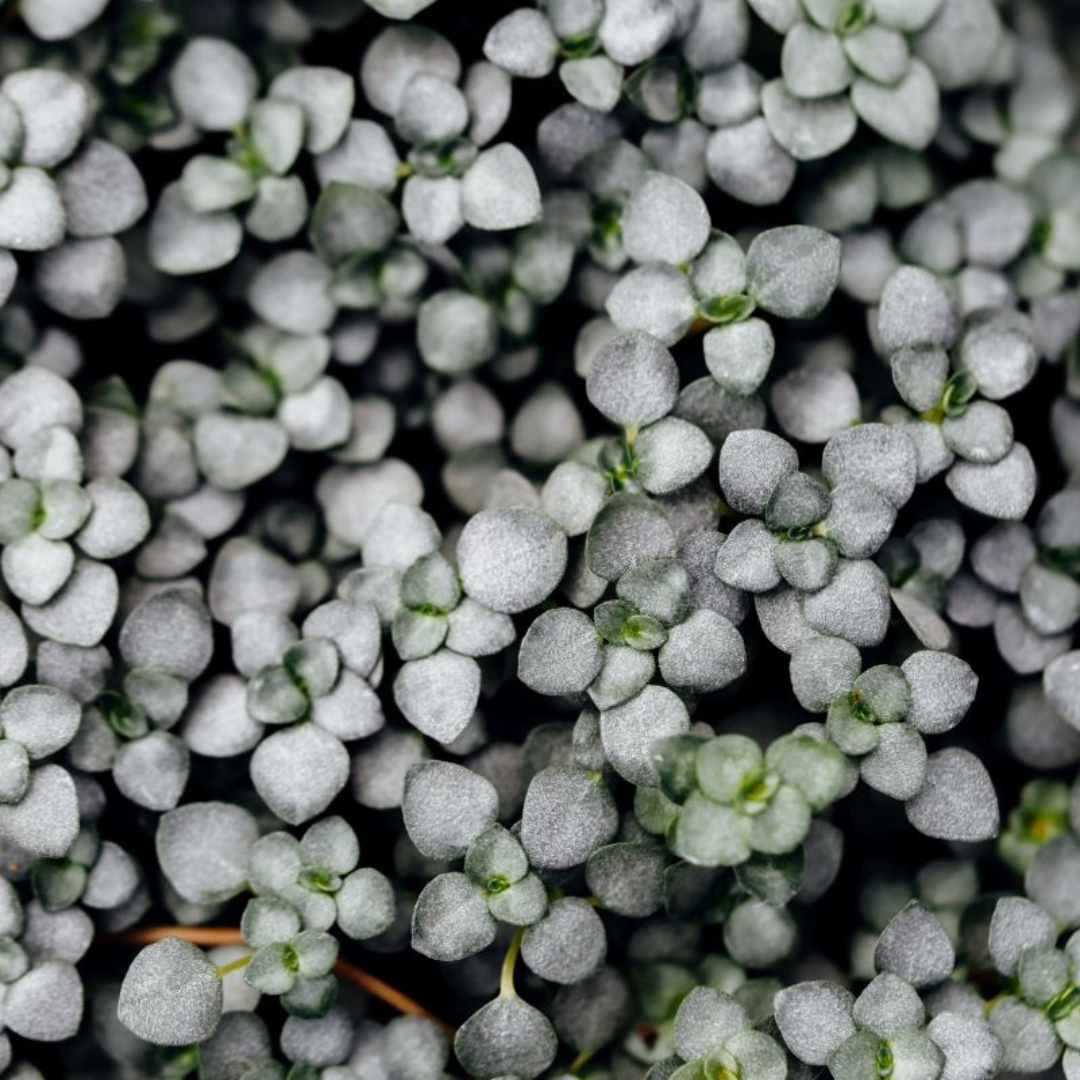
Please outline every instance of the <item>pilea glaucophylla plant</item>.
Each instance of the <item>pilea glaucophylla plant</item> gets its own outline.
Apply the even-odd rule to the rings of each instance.
[[[173,938],[145,950],[143,968],[126,983],[119,1005],[122,1019],[136,1031],[159,1030],[146,1038],[165,1046],[205,1041],[217,1028],[222,1012],[221,978],[241,969],[247,986],[259,993],[279,996],[289,1015],[311,1020],[327,1016],[338,990],[332,971],[338,955],[338,939],[328,931],[334,926],[353,940],[376,937],[393,923],[396,902],[391,884],[378,870],[359,866],[360,846],[354,831],[341,817],[326,817],[308,828],[298,840],[283,830],[261,836],[255,819],[240,808],[221,803],[193,803],[162,816],[156,838],[158,855],[170,884],[189,904],[207,905],[248,890],[254,894],[244,908],[240,930],[251,951],[218,967],[199,950]],[[165,1023],[155,1014],[159,981],[181,965],[205,974],[194,981],[181,1013]]]
[[[12,253],[41,253],[33,269],[37,294],[51,309],[74,319],[95,319],[110,316],[123,295],[127,278],[127,259],[115,235],[130,229],[145,213],[149,199],[141,173],[124,150],[101,138],[86,138],[93,123],[94,102],[88,85],[68,71],[21,65],[3,78],[0,94],[0,305],[8,300],[19,277],[19,264]]]
[[[79,706],[77,701],[64,691],[48,685],[24,684],[7,691],[0,703],[0,722],[2,726],[3,800],[0,804],[0,833],[6,841],[26,852],[29,857],[61,858],[78,838],[79,814],[77,794],[72,776],[64,767],[47,760],[71,743],[79,728]]]
[[[149,249],[154,268],[171,275],[190,275],[214,270],[232,261],[241,250],[245,227],[255,238],[283,242],[298,233],[308,219],[308,195],[300,178],[288,175],[303,150],[313,155],[328,151],[340,140],[352,111],[355,95],[354,82],[338,71],[322,67],[295,67],[283,72],[270,83],[268,97],[257,101],[259,76],[254,64],[235,46],[222,38],[198,37],[188,41],[169,71],[169,89],[181,119],[199,132],[232,132],[225,156],[198,153],[189,159],[179,179],[162,190],[150,221]],[[251,202],[242,224],[233,208]]]
[[[627,65],[640,65],[638,79],[647,78],[649,63],[678,31],[678,18],[675,5],[658,5],[648,13],[626,3],[573,5],[562,1],[533,8],[518,8],[495,23],[484,41],[484,51],[489,60],[518,78],[542,78],[556,70],[566,91],[583,106],[598,112],[610,112],[621,99]],[[660,77],[669,98],[677,98],[681,89],[678,68],[670,68],[668,78]],[[671,101],[677,113],[669,119],[678,119],[681,103]]]
[[[1019,153],[1010,163],[1002,163],[1003,180],[980,179],[961,184],[923,208],[910,222],[899,239],[897,254],[907,262],[932,272],[956,290],[956,300],[964,317],[983,307],[1012,306],[1024,313],[1039,356],[1053,364],[1061,360],[1075,331],[1077,312],[1069,286],[1069,274],[1075,272],[1077,259],[1072,224],[1074,212],[1067,195],[1068,179],[1077,167],[1071,156],[1050,151],[1053,135],[1049,129],[1040,137],[1048,141],[1035,154]],[[962,111],[972,119],[982,106],[971,106]],[[995,225],[992,235],[984,226],[992,221]],[[1047,93],[1053,79],[1046,79]]]
[[[784,36],[780,56],[781,78],[768,83],[761,91],[762,111],[773,137],[797,161],[825,158],[852,141],[859,119],[894,144],[918,150],[925,148],[939,128],[939,92],[976,84],[991,76],[1004,33],[999,16],[991,4],[942,3],[937,0],[915,4],[811,0],[790,4],[762,0],[749,5],[772,28]],[[963,49],[951,48],[955,27],[962,23],[968,33]]]
[[[674,1021],[674,1049],[678,1060],[667,1059],[650,1072],[650,1076],[676,1076],[681,1080],[697,1080],[705,1076],[745,1077],[749,1080],[767,1080],[787,1076],[787,1063],[785,1051],[773,1036],[755,1028],[746,1010],[728,994],[710,987],[696,987],[682,1000]]]
[[[1071,802],[1069,786],[1059,781],[1041,779],[1028,782],[1021,790],[1018,803],[1008,814],[1006,825],[998,839],[998,849],[1003,860],[1019,874],[1024,874],[1038,852],[1050,841],[1069,832]]]
[[[935,31],[919,35],[933,20],[942,4],[932,2],[915,5],[809,0],[791,6],[790,16],[781,5],[752,5],[772,27],[785,35],[780,57],[782,78],[767,85],[761,92],[766,119],[776,139],[796,158],[805,160],[839,148],[851,138],[859,119],[892,142],[921,151],[932,138],[939,125],[939,94],[935,57]],[[989,43],[978,43],[987,52],[982,61],[986,67],[999,30],[996,16],[989,9],[976,28]],[[813,134],[809,139],[797,127],[800,119]],[[946,88],[954,73],[945,71]],[[976,61],[974,76],[980,75]]]
[[[704,338],[706,362],[719,384],[740,394],[752,393],[766,376],[776,347],[769,324],[752,316],[757,309],[784,319],[809,318],[822,312],[837,285],[840,269],[840,241],[821,230],[805,226],[791,226],[765,231],[754,238],[745,254],[736,239],[712,229],[708,210],[702,197],[683,181],[661,173],[647,171],[622,210],[620,224],[621,245],[628,259],[639,265],[623,275],[611,290],[605,308],[619,329],[647,331],[669,346],[682,339],[697,318],[719,325]]]
[[[510,615],[465,595],[457,570],[435,550],[421,556],[399,575],[397,605],[391,620],[391,638],[398,655],[404,662],[394,682],[394,700],[406,718],[422,733],[442,743],[450,743],[464,731],[478,706],[482,672],[476,658],[495,654],[514,642],[516,634]],[[543,519],[537,514],[537,527],[544,528]],[[439,539],[436,531],[431,538],[433,544]]]
[[[970,577],[960,573],[966,552],[967,539],[958,521],[951,517],[922,519],[905,537],[892,536],[883,546],[876,559],[887,575],[894,604],[920,643],[930,649],[947,648],[952,639],[951,620],[963,625],[971,625],[970,618],[966,615],[973,589]]]
[[[913,440],[919,452],[919,481],[923,483],[947,468],[946,485],[960,504],[988,516],[1008,520],[1022,520],[1034,499],[1035,473],[1029,450],[1013,440],[1013,423],[1007,411],[996,403],[1022,390],[1036,373],[1038,358],[1030,320],[1011,308],[979,308],[960,325],[953,302],[944,286],[928,270],[902,266],[885,282],[878,311],[877,333],[889,360],[899,394],[919,418],[913,418]],[[949,348],[955,344],[955,372],[950,372]]]
[[[922,905],[914,901],[897,914],[881,933],[873,955],[877,974],[857,997],[839,984],[825,980],[800,983],[782,990],[774,997],[775,1019],[784,1042],[797,1059],[811,1066],[826,1066],[837,1080],[870,1075],[936,1077],[962,1070],[964,1075],[990,1078],[1004,1065],[1004,1046],[979,1010],[971,1010],[959,984],[950,980],[958,958],[942,923]]]
[[[875,956],[880,935],[906,907],[914,909],[900,924],[910,923],[920,932],[933,924],[924,917],[928,910],[944,930],[954,949],[961,947],[963,919],[969,907],[980,894],[979,874],[974,865],[958,859],[938,859],[924,864],[911,881],[891,877],[870,879],[860,890],[858,906],[867,926],[853,937],[851,948],[852,975],[870,982],[876,973]],[[900,937],[904,943],[911,939]]]
[[[234,664],[248,680],[245,695],[247,726],[251,735],[244,740],[244,749],[257,744],[249,767],[255,791],[279,818],[296,826],[324,812],[348,780],[349,758],[344,743],[375,734],[385,723],[381,702],[367,681],[380,658],[379,620],[373,608],[334,599],[313,609],[299,629],[285,616],[257,608],[241,614],[231,625]],[[306,773],[310,783],[300,786],[293,781],[300,772]]]
[[[944,733],[959,724],[974,699],[979,680],[964,661],[947,653],[929,650],[914,651],[901,666],[878,664],[864,671],[858,650],[843,638],[815,637],[797,646],[791,658],[791,685],[802,706],[812,712],[827,712],[823,733],[840,751],[857,760],[862,782],[886,795],[907,802],[908,818],[920,831],[953,839],[984,839],[995,834],[999,822],[995,801],[982,798],[993,789],[981,763],[971,753],[954,748],[929,758],[923,735]],[[943,792],[942,784],[963,785],[966,794],[979,804],[958,815],[959,791]]]
[[[125,620],[119,633],[119,665],[100,671],[101,685],[93,699],[86,704],[78,733],[68,753],[73,764],[91,774],[111,770],[114,783],[136,804],[158,812],[175,808],[183,793],[191,767],[188,747],[172,730],[188,708],[189,686],[204,672],[213,654],[211,615],[200,597],[190,589],[164,589],[145,600]]]
[[[122,455],[118,461],[97,460],[94,428],[83,431],[85,416],[80,396],[66,380],[48,370],[32,366],[14,373],[5,382],[4,400],[0,407],[0,441],[5,449],[0,464],[0,567],[6,587],[29,608],[46,610],[73,577],[91,575],[117,582],[106,563],[128,554],[144,540],[150,528],[150,513],[143,495],[119,475],[131,468],[132,456]],[[82,639],[69,644],[95,645],[102,635],[87,627]]]
[[[1063,677],[1054,699],[1054,709],[1068,725],[1077,726],[1076,708],[1069,704],[1071,662],[1062,659],[1070,653],[1073,629],[1080,615],[1080,595],[1073,552],[1080,537],[1080,501],[1070,488],[1048,497],[1038,515],[1033,528],[1024,523],[1004,522],[986,531],[971,546],[969,555],[970,571],[963,571],[950,582],[945,615],[956,625],[972,627],[992,627],[1000,656],[1019,674],[1036,674],[1057,663],[1055,670]]]
[[[487,146],[505,124],[511,109],[511,82],[501,70],[483,61],[470,66],[460,81],[463,67],[456,48],[441,35],[408,27],[390,27],[370,43],[361,66],[361,82],[373,106],[392,120],[394,133],[406,148],[404,159],[388,177],[391,189],[402,175],[401,208],[407,229],[420,241],[442,245],[467,225],[485,231],[516,229],[532,224],[541,217],[540,189],[531,165],[519,148],[509,141]],[[361,131],[359,124],[355,130],[358,156],[377,139],[379,150],[396,158],[396,150],[380,129]]]
[[[648,795],[642,796],[643,825],[652,832],[659,816],[668,818],[665,826],[671,850],[688,862],[703,866],[739,866],[756,853],[769,856],[788,855],[801,845],[809,830],[813,814],[825,808],[841,794],[849,768],[837,748],[811,734],[792,733],[771,743],[765,752],[751,739],[736,735],[721,735],[711,738],[690,735],[670,737],[659,744],[655,753],[660,792],[670,801],[666,803]]]
[[[444,1080],[812,1080],[976,1080],[1060,1071],[1079,1077],[1080,785],[1080,346],[1080,93],[1075,6],[1036,0],[546,0],[458,6],[422,0],[23,0],[0,11],[0,1065],[5,1080]]]
[[[1076,911],[1061,909],[1059,897],[1053,915],[1034,901],[1019,897],[1004,897],[993,907],[986,946],[992,966],[1005,981],[1004,989],[985,1005],[987,1020],[1004,1047],[1003,1067],[1019,1072],[1034,1072],[1052,1067],[1065,1054],[1064,1066],[1067,1076],[1076,1070],[1080,1048],[1080,993],[1075,970],[1077,942],[1073,933],[1058,947],[1062,926],[1074,928]],[[1035,874],[1037,886],[1053,888],[1062,884],[1060,867],[1044,866]],[[1051,857],[1075,859],[1075,852],[1049,851]]]
[[[325,373],[331,357],[331,343],[324,335],[293,335],[256,324],[237,336],[234,343],[240,355],[222,374],[220,410],[200,415],[194,433],[196,453],[202,472],[217,486],[229,490],[245,486],[275,471],[289,447],[309,452],[341,447],[349,438],[353,425],[352,403],[341,382]],[[242,447],[251,464],[246,476],[231,476],[226,470],[226,463],[236,458],[221,449],[232,444]]]
[[[541,693],[571,695],[586,692],[599,714],[600,732],[609,761],[627,779],[637,783],[654,774],[637,741],[642,733],[677,734],[690,729],[689,713],[677,695],[705,694],[723,689],[746,672],[746,656],[743,640],[731,620],[710,607],[692,605],[690,572],[675,558],[656,558],[633,565],[616,580],[616,598],[598,603],[591,618],[574,608],[552,608],[537,619],[525,634],[519,651],[518,676],[524,684]],[[656,673],[667,687],[646,685]]]
[[[1080,618],[1080,500],[1076,491],[1065,489],[1047,499],[1036,520],[1034,530],[1036,558],[1024,571],[1019,582],[1019,596],[1022,610],[1030,625],[1043,635],[1050,636],[1062,635],[1071,630]]]
[[[519,839],[497,823],[498,795],[491,783],[461,766],[433,760],[413,767],[406,776],[402,813],[409,837],[423,856],[441,861],[465,857],[463,871],[441,874],[426,885],[413,910],[412,947],[436,960],[460,960],[484,949],[494,941],[498,922],[525,927],[539,922],[548,912],[548,893],[540,878],[530,871],[529,859]],[[602,927],[597,916],[590,910],[584,913]]]
[[[897,512],[914,490],[914,451],[905,436],[881,425],[863,425],[833,435],[821,455],[824,483],[798,470],[798,454],[784,439],[764,431],[735,432],[724,442],[719,459],[720,488],[727,504],[735,513],[748,516],[733,527],[716,559],[716,574],[725,584],[756,594],[769,592],[784,582],[801,593],[814,594],[803,599],[803,612],[810,626],[818,632],[849,636],[855,646],[871,646],[883,640],[888,613],[887,589],[881,573],[869,559],[889,537]],[[864,583],[850,599],[864,608],[857,614],[847,602],[840,611],[835,598],[851,590],[845,579]]]

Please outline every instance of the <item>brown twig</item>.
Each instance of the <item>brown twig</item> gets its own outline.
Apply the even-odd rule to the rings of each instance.
[[[169,937],[173,937],[201,946],[212,947],[245,944],[240,930],[226,927],[165,925],[144,927],[105,936],[100,940],[113,944],[134,945],[148,945]],[[404,1014],[424,1017],[437,1023],[451,1038],[455,1031],[454,1027],[399,990],[344,958],[339,957],[333,969],[338,976],[384,1002],[392,1008]]]
[[[347,960],[338,958],[334,970],[338,975],[381,1000],[385,1003],[403,1014],[421,1016],[435,1022],[452,1038],[456,1029],[448,1022],[437,1016],[399,990]]]
[[[136,928],[115,934],[103,936],[101,940],[114,944],[139,945],[148,945],[170,937],[178,938],[196,945],[210,947],[246,944],[240,929],[217,927],[167,925]]]

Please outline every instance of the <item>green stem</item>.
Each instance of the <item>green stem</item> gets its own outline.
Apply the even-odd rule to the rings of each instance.
[[[507,998],[513,998],[517,997],[514,985],[514,972],[517,958],[519,953],[524,930],[523,928],[518,928],[508,947],[502,966],[500,982],[500,997]]]
[[[596,1052],[595,1048],[589,1048],[582,1051],[575,1057],[566,1070],[569,1075],[577,1075],[584,1066],[586,1065]]]
[[[249,953],[230,962],[216,967],[216,975],[219,980],[222,979],[231,972],[242,969],[248,965],[252,959],[253,953]]]
[[[735,519],[739,516],[729,504],[721,498],[717,498],[716,501],[718,505],[718,511],[721,518],[726,518]]]

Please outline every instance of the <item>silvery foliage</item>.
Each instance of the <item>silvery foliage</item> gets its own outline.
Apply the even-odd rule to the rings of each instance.
[[[902,432],[869,423],[834,435],[826,444],[821,458],[824,483],[798,470],[798,453],[784,439],[767,432],[736,432],[725,442],[719,457],[720,489],[729,507],[747,519],[737,524],[717,556],[716,574],[724,583],[755,593],[769,592],[784,583],[802,593],[822,593],[839,574],[864,573],[871,568],[854,566],[874,556],[888,538],[897,513],[915,489],[915,453]],[[837,627],[837,632],[859,646],[874,645],[884,636],[879,603],[870,591],[864,595],[867,609],[863,614],[847,609],[852,626]],[[836,617],[824,595],[817,600],[804,599],[804,609],[812,626],[824,634]]]
[[[1070,786],[1062,781],[1040,778],[1027,782],[1020,791],[1017,803],[1009,813],[997,845],[1000,857],[1019,874],[1024,874],[1047,841],[1068,833],[1070,826]]]
[[[621,257],[637,265],[615,282],[604,307],[619,329],[648,331],[670,347],[684,337],[696,318],[717,326],[705,339],[706,362],[720,386],[743,395],[755,391],[767,375],[774,348],[772,330],[759,317],[749,321],[756,310],[782,318],[797,319],[814,317],[824,309],[836,286],[840,270],[840,247],[838,239],[814,227],[795,225],[765,231],[754,238],[745,253],[733,237],[711,229],[708,210],[702,197],[686,181],[661,173],[646,171],[621,209]]]
[[[674,1019],[674,1042],[677,1070],[684,1077],[703,1075],[707,1068],[721,1068],[734,1074],[765,1078],[786,1075],[787,1065],[784,1050],[774,1037],[754,1027],[751,1017],[738,1001],[723,991],[702,986],[694,988],[682,1001]]]
[[[971,567],[952,580],[947,594],[946,613],[958,626],[992,626],[998,651],[1007,664],[1019,674],[1038,674],[1053,665],[1064,675],[1068,670],[1072,631],[1080,617],[1080,597],[1075,556],[1080,504],[1073,490],[1067,488],[1048,497],[1031,525],[1008,522],[992,527],[976,540],[967,556]],[[1068,703],[1067,680],[1050,695],[1055,711],[1069,726],[1076,727],[1075,707]]]
[[[1063,1053],[1076,1055],[1077,989],[1074,971],[1076,944],[1071,937],[1058,949],[1059,919],[1034,901],[1018,897],[1004,897],[994,906],[987,945],[993,965],[999,973],[1014,980],[1015,992],[1005,993],[989,1007],[987,1020],[1004,1047],[1003,1067],[1029,1071],[1054,1065]],[[1048,846],[1035,875],[1051,895],[1067,883],[1060,879],[1075,871],[1063,864],[1071,856]],[[1065,926],[1073,925],[1066,914]],[[1019,1038],[1022,1028],[1028,1033]]]
[[[878,332],[883,349],[887,351],[898,392],[914,414],[909,421],[918,424],[919,479],[922,483],[947,469],[946,485],[960,504],[988,516],[1006,520],[1022,520],[1035,497],[1035,468],[1026,446],[1014,442],[1012,419],[998,402],[1022,390],[1037,372],[1038,356],[1032,321],[1011,308],[978,307],[961,325],[954,303],[944,286],[927,270],[903,266],[885,281],[878,311]],[[922,314],[909,322],[901,312],[912,313],[918,310]],[[948,351],[955,345],[952,362]]]
[[[166,588],[148,597],[130,613],[119,628],[119,662],[101,671],[101,685],[83,706],[81,724],[69,752],[73,764],[91,774],[111,770],[115,782],[133,803],[159,812],[174,809],[183,794],[190,768],[189,747],[172,731],[189,707],[189,686],[201,676],[211,660],[213,651],[211,615],[197,591],[181,588]]]
[[[33,267],[38,294],[53,310],[75,319],[98,319],[112,314],[127,284],[127,257],[115,236],[128,230],[145,214],[149,198],[139,170],[121,146],[91,135],[94,107],[89,87],[74,72],[20,64],[4,78],[0,92],[0,264],[0,306],[8,300],[20,275],[14,252],[40,255]]]
[[[326,1015],[338,991],[332,971],[339,950],[336,938],[328,932],[335,925],[349,938],[371,938],[385,931],[394,919],[395,903],[392,885],[377,869],[357,868],[361,850],[353,829],[341,817],[326,817],[309,827],[299,840],[284,832],[268,833],[258,839],[248,851],[247,879],[255,898],[248,901],[240,924],[245,940],[254,951],[244,974],[245,983],[260,993],[280,995],[289,1014],[309,1020]]]
[[[970,810],[963,820],[952,821],[946,807],[945,795],[928,782],[941,758],[930,760],[923,736],[944,733],[959,724],[977,694],[978,678],[966,662],[948,653],[929,650],[914,651],[901,666],[881,664],[862,671],[859,652],[842,639],[818,637],[798,645],[791,657],[792,688],[802,706],[812,712],[825,712],[824,735],[843,752],[856,760],[862,781],[885,795],[910,803],[915,826],[934,835],[947,835],[952,828],[960,829],[954,839],[984,839],[997,833],[998,815],[995,800]],[[970,787],[959,801],[973,803],[979,791],[989,790],[985,770],[968,754],[967,767],[952,778],[956,783],[963,779]]]
[[[143,495],[103,462],[104,468],[95,468],[95,431],[76,390],[62,377],[43,367],[26,367],[5,380],[4,404],[0,407],[0,437],[5,448],[5,476],[0,482],[0,569],[6,586],[14,598],[33,608],[49,608],[74,575],[107,577],[115,586],[115,577],[105,563],[128,554],[144,540],[150,528],[150,513]],[[69,627],[61,637],[79,637],[69,644],[96,645],[101,636],[88,626],[80,631]],[[132,462],[120,462],[119,472],[126,472]]]
[[[891,964],[891,971],[921,989],[940,980],[939,972],[950,967],[962,945],[961,931],[965,914],[980,892],[979,876],[975,867],[961,859],[934,859],[923,865],[911,881],[878,877],[867,881],[859,891],[859,904],[863,924],[853,937],[850,956],[851,972],[868,983],[884,965]],[[919,950],[912,947],[916,939],[921,943]]]
[[[467,729],[479,701],[481,674],[478,658],[495,655],[514,642],[517,633],[508,614],[466,595],[459,572],[438,550],[441,537],[433,523],[415,559],[409,566],[388,568],[380,588],[386,588],[387,601],[379,611],[384,624],[389,623],[391,640],[402,665],[393,685],[394,700],[406,719],[423,734],[444,744],[451,743]],[[357,589],[364,587],[362,570],[358,572]],[[521,574],[529,573],[527,562],[519,567]]]
[[[4,1075],[193,1075],[219,1080],[429,1080],[460,1069],[479,1080],[577,1073],[658,1079],[898,1076],[971,1080],[1057,1068],[1079,1076],[1080,789],[1060,776],[1080,761],[1080,502],[1077,91],[1049,6],[970,0],[554,0],[469,14],[470,36],[429,0],[277,0],[207,13],[123,0],[24,0],[6,21],[0,76],[0,963]],[[953,850],[900,879],[860,862],[857,918],[838,941],[814,914],[881,814]],[[420,1015],[389,1019],[346,987],[365,957],[458,1025],[453,1036]],[[1003,758],[1024,783],[995,849],[1024,892],[981,896],[1000,810],[989,769]],[[107,977],[125,931],[162,922],[121,980]],[[188,940],[202,922],[234,927],[241,944],[205,949]],[[72,331],[70,320],[107,319],[122,301],[125,315],[100,334]],[[113,357],[135,334],[140,372]]]
[[[232,624],[233,658],[239,671],[248,678],[245,694],[246,721],[257,729],[253,741],[258,743],[250,763],[251,780],[260,797],[283,820],[296,826],[321,814],[347,783],[349,762],[344,743],[373,735],[386,723],[381,703],[368,681],[379,659],[378,622],[373,608],[332,601],[314,608],[300,630],[284,616],[256,608],[239,616]],[[307,775],[305,785],[292,782],[301,774]]]
[[[798,163],[829,158],[854,139],[859,121],[902,148],[925,149],[940,126],[940,92],[972,86],[998,74],[1005,31],[992,4],[968,2],[872,5],[815,0],[705,5],[685,13],[674,4],[648,5],[625,1],[582,5],[558,3],[514,10],[494,24],[483,44],[487,58],[515,77],[537,79],[555,72],[573,99],[588,110],[609,114],[623,98],[652,122],[682,125],[678,137],[698,157],[692,176],[702,188],[707,176],[723,191],[755,206],[778,203],[792,187]],[[744,61],[754,22],[784,37],[777,53],[781,77],[770,81]],[[965,35],[962,49],[949,47],[957,32]],[[667,151],[671,143],[658,136],[654,145]]]
[[[651,815],[666,811],[665,831],[669,831],[672,850],[689,863],[704,866],[742,866],[756,853],[765,856],[787,856],[798,849],[808,834],[813,813],[824,809],[841,794],[849,769],[842,753],[823,739],[809,733],[792,733],[772,742],[764,753],[752,739],[736,735],[720,735],[711,739],[693,735],[673,736],[659,743],[655,754],[661,799],[649,799],[646,830],[657,831]]]

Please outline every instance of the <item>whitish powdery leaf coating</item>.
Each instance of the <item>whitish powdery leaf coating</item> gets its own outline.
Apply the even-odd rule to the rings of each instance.
[[[972,842],[991,838],[997,834],[999,823],[998,805],[992,782],[983,765],[971,752],[958,748],[948,748],[931,755],[928,761],[926,780],[922,790],[905,806],[909,822],[926,835],[946,839]]]
[[[223,900],[242,891],[246,882],[248,853],[260,834],[256,821],[246,810],[225,802],[188,803],[163,815],[159,822],[155,842],[162,869],[171,884],[181,896],[193,903],[205,904]]]
[[[622,219],[623,245],[629,257],[640,263],[660,261],[678,265],[688,262],[700,252],[708,239],[711,223],[704,201],[690,186],[677,178],[654,172],[647,175],[643,184],[636,190],[624,209]]]
[[[223,999],[221,982],[217,977],[214,964],[200,948],[175,938],[167,938],[144,949],[133,961],[124,979],[117,1008],[118,1017],[126,1027],[141,1038],[156,1045],[179,1046],[204,1041],[212,1036],[220,1019]]]
[[[665,415],[674,406],[679,390],[679,372],[671,355],[661,342],[640,330],[615,336],[601,346],[592,360],[586,382],[589,400],[601,413],[614,423],[637,426],[650,423]]]
[[[474,838],[495,821],[498,811],[498,794],[490,782],[463,766],[441,761],[432,761],[414,766],[407,775],[402,809],[404,824],[414,844],[427,858],[446,860],[460,857]]]
[[[824,309],[839,280],[841,248],[840,241],[822,230],[806,226],[789,226],[764,232],[755,238],[747,251],[747,278],[751,294],[761,307],[773,314],[785,318],[807,318],[818,314]]]
[[[562,578],[567,562],[567,536],[545,515],[534,510],[521,508],[483,511],[470,519],[461,535],[457,552],[463,586],[470,596],[496,611],[513,614],[538,604],[554,590]]]

